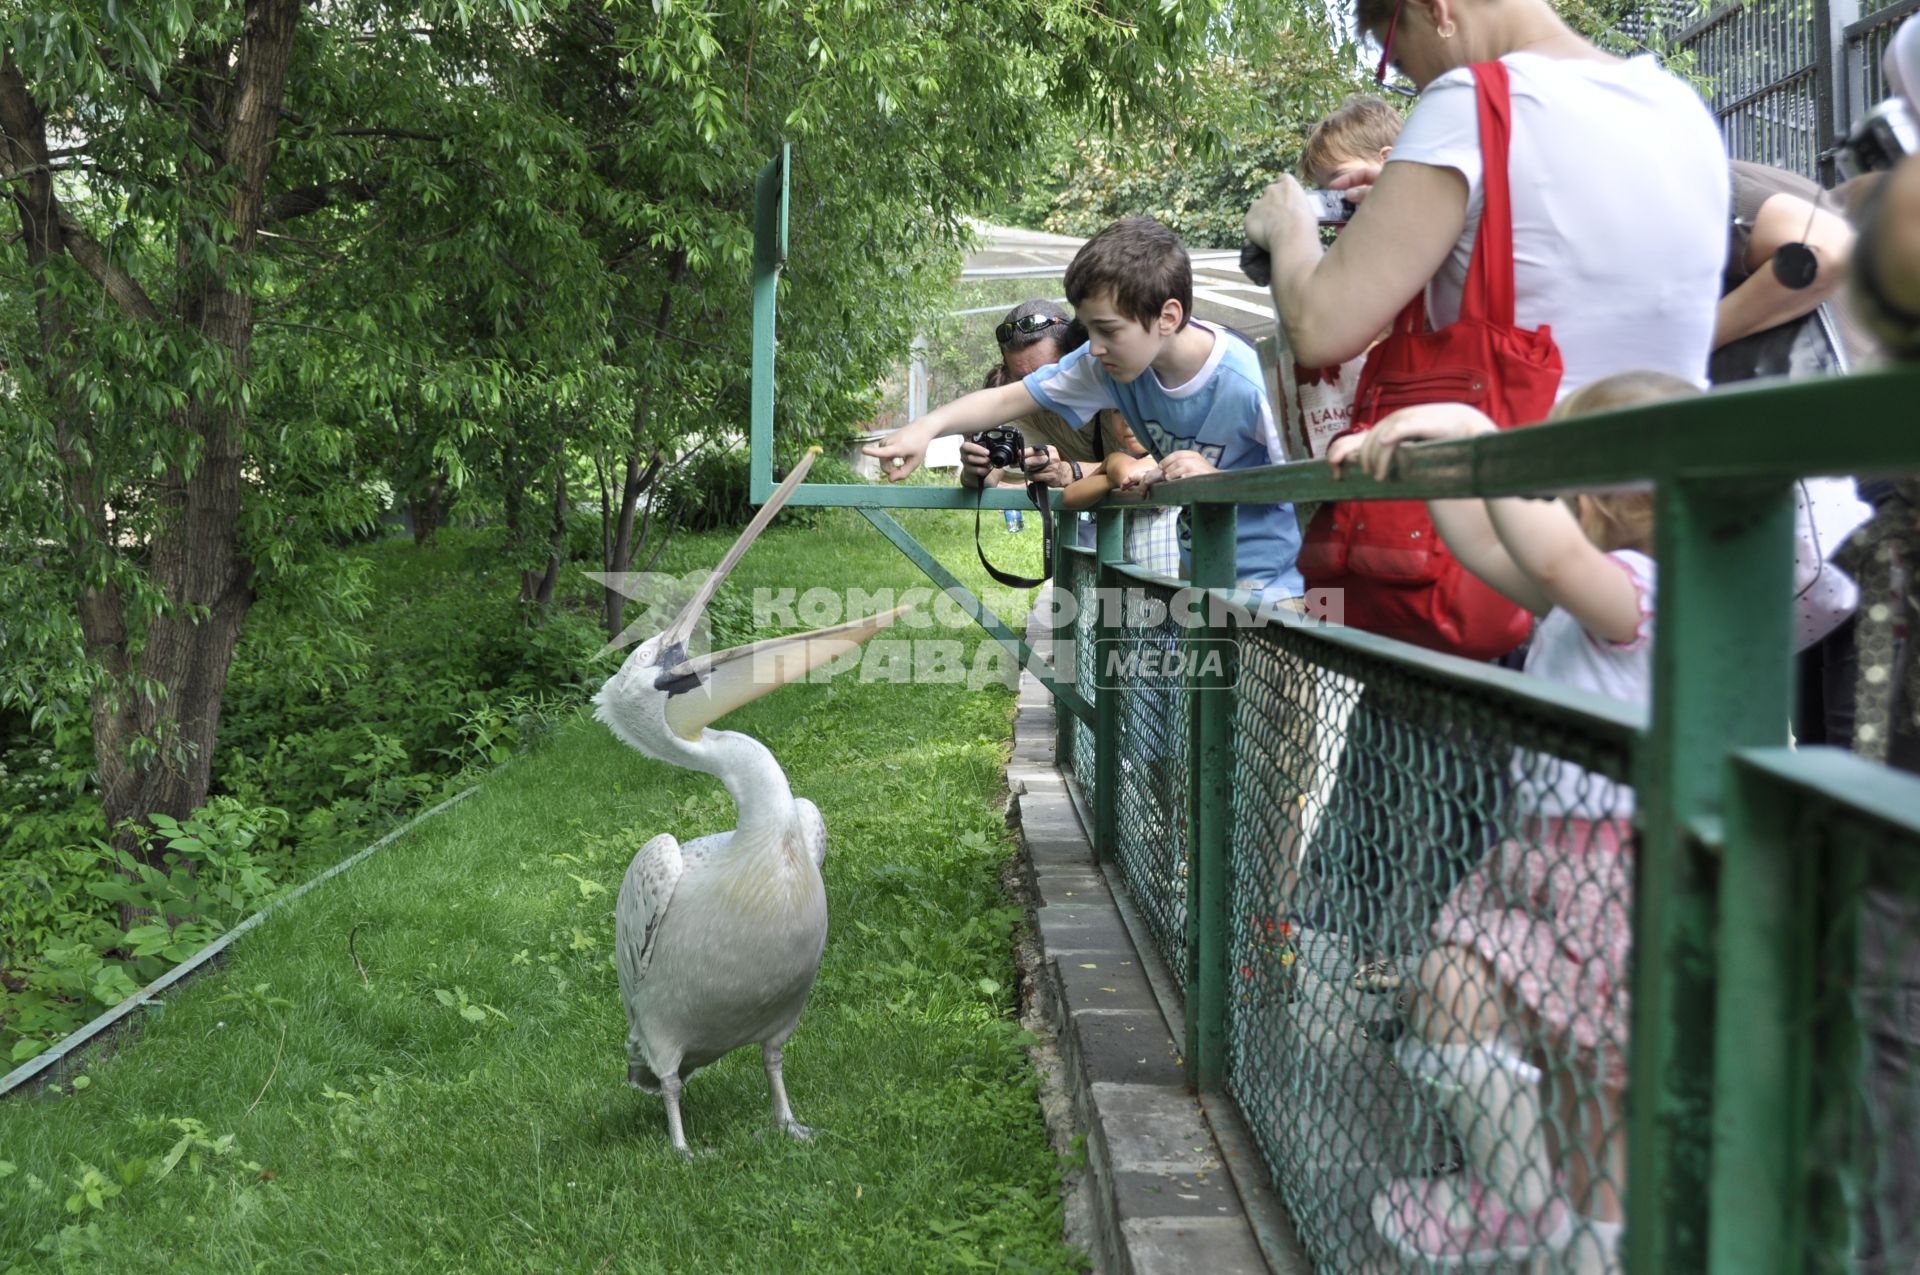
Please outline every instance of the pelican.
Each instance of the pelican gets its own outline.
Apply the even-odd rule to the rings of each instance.
[[[737,807],[737,828],[682,844],[669,832],[653,837],[638,851],[625,875],[616,906],[616,965],[630,1029],[627,1041],[628,1083],[664,1099],[671,1144],[688,1156],[679,1100],[685,1079],[740,1046],[760,1044],[776,1128],[799,1140],[812,1135],[793,1115],[782,1077],[783,1046],[794,1030],[818,970],[827,934],[827,903],[820,871],[826,852],[825,823],[813,802],[793,795],[783,770],[767,747],[743,733],[705,729],[712,720],[858,647],[893,622],[907,607],[817,631],[687,658],[686,642],[715,591],[809,470],[816,447],[792,470],[672,624],[634,650],[595,696],[596,716],[622,740],[647,756],[720,778]]]

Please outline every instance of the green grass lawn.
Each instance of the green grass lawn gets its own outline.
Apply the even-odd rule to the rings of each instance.
[[[1018,918],[996,882],[1012,846],[998,814],[1012,700],[1003,688],[848,681],[788,688],[723,722],[763,738],[785,765],[795,790],[820,804],[833,839],[825,871],[832,927],[820,980],[785,1058],[796,1113],[819,1134],[809,1145],[772,1135],[757,1049],[740,1050],[687,1086],[688,1136],[704,1154],[688,1164],[668,1149],[660,1100],[624,1087],[624,1020],[611,959],[613,895],[632,852],[660,830],[686,838],[730,826],[734,812],[719,783],[639,757],[582,714],[465,801],[297,903],[239,943],[225,968],[196,980],[63,1090],[0,1102],[0,1269],[154,1272],[1074,1271],[1084,1263],[1061,1242],[1057,1163],[1047,1144],[1014,1015],[1010,933]],[[811,527],[770,532],[736,573],[742,587],[911,587],[919,574],[853,514],[834,511]],[[972,515],[925,514],[908,522],[970,581]],[[1008,538],[993,519],[995,560],[1025,570],[1037,561],[1037,533]],[[709,562],[729,537],[703,539]]]

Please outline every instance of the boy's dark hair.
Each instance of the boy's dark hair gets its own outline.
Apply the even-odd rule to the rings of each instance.
[[[1339,108],[1314,127],[1305,144],[1301,162],[1302,173],[1310,185],[1322,186],[1329,180],[1333,169],[1344,160],[1358,158],[1373,161],[1380,151],[1393,145],[1403,125],[1403,118],[1384,99],[1373,95],[1356,93],[1348,96]]]
[[[1131,217],[1109,224],[1083,245],[1067,269],[1064,281],[1067,298],[1077,309],[1094,291],[1110,290],[1118,311],[1150,328],[1168,299],[1181,303],[1183,329],[1192,313],[1192,274],[1187,248],[1171,230],[1151,218]]]
[[[1060,321],[1037,332],[1029,333],[1014,331],[1000,345],[1003,355],[1016,352],[1045,341],[1057,342],[1061,357],[1087,343],[1086,328],[1062,306],[1048,299],[1032,299],[1016,306],[1003,317],[1002,324],[1010,324],[1032,315],[1043,315]]]

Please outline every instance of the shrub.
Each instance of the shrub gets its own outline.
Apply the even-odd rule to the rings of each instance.
[[[594,618],[561,605],[539,626],[514,599],[519,575],[501,552],[498,532],[446,529],[427,551],[402,538],[341,550],[324,564],[337,588],[262,600],[250,617],[230,671],[210,801],[187,821],[153,820],[167,862],[151,868],[112,848],[92,781],[91,742],[84,719],[34,728],[19,715],[0,718],[0,1057],[26,1057],[140,986],[258,907],[288,882],[353,849],[450,787],[472,766],[491,766],[530,744],[584,696],[580,677],[605,639]],[[716,619],[745,630],[745,605],[723,591]],[[128,929],[120,924],[122,908],[151,915]]]

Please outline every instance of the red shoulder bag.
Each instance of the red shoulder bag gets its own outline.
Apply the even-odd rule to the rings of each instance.
[[[1483,170],[1484,203],[1457,322],[1429,333],[1423,291],[1398,315],[1388,338],[1371,352],[1361,374],[1348,433],[1360,432],[1398,409],[1426,403],[1457,402],[1474,406],[1503,428],[1541,421],[1552,408],[1564,366],[1548,326],[1530,332],[1516,327],[1508,153],[1511,123],[1508,73],[1503,63],[1474,64]],[[1463,568],[1442,543],[1422,501],[1335,501],[1322,506],[1304,536],[1298,563],[1308,588],[1344,590],[1344,624],[1432,649],[1481,660],[1498,658],[1517,647],[1530,632],[1531,616]]]

